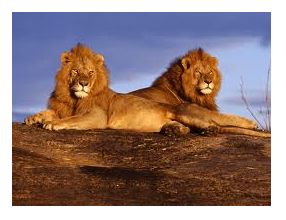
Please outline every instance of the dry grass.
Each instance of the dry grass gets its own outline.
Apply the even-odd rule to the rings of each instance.
[[[267,74],[266,86],[265,91],[264,101],[265,101],[263,106],[260,106],[260,111],[259,111],[255,113],[252,107],[248,101],[244,91],[245,91],[244,87],[244,83],[242,77],[241,78],[240,88],[241,90],[241,98],[244,103],[246,107],[246,108],[253,118],[257,123],[260,127],[262,129],[266,131],[271,131],[271,107],[270,102],[271,102],[269,90],[270,76],[270,71],[271,73],[270,67]],[[259,115],[261,115],[262,119],[263,120],[259,119]]]

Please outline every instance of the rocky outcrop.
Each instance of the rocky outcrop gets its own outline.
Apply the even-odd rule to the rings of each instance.
[[[29,126],[18,123],[13,123],[13,205],[270,205],[271,199],[271,193],[270,179],[271,175],[270,156],[270,139],[237,135],[221,134],[205,136],[192,134],[180,137],[168,137],[161,134],[111,130],[100,130],[80,131],[68,130],[53,132],[34,126]]]

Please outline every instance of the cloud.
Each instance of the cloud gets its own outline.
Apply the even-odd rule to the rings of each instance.
[[[264,109],[266,106],[265,92],[261,90],[260,94],[255,94],[250,96],[246,95],[246,99],[250,106],[255,108]],[[243,101],[241,96],[228,96],[221,99],[221,102],[230,105],[241,106],[245,106],[245,104]],[[271,109],[271,97],[269,94],[268,100],[268,104]]]
[[[226,37],[218,37],[208,38],[202,37],[198,39],[176,36],[169,36],[163,37],[155,36],[151,36],[144,40],[146,41],[126,40],[121,40],[110,37],[109,39],[99,40],[102,42],[109,42],[109,46],[106,46],[103,50],[103,54],[105,55],[106,61],[111,73],[111,82],[117,82],[136,79],[140,78],[143,73],[147,75],[153,75],[153,80],[166,70],[174,59],[185,54],[189,50],[195,48],[202,47],[207,51],[211,53],[215,50],[217,51],[231,47],[237,46],[241,48],[244,44],[256,44],[259,39],[257,38],[250,38],[234,37],[230,38]],[[157,45],[149,44],[148,42],[161,42]]]
[[[87,44],[95,50],[104,54],[112,74],[113,80],[119,80],[124,77],[126,72],[136,74],[135,68],[143,72],[154,74],[164,70],[174,58],[195,47],[201,46],[207,49],[215,47],[225,47],[253,40],[258,40],[264,45],[270,45],[270,13],[227,13],[222,13],[13,13],[13,61],[15,73],[24,69],[25,74],[53,74],[58,65],[60,53],[70,48],[80,41]],[[34,70],[26,63],[33,61]],[[161,69],[157,68],[160,62]]]
[[[259,37],[263,43],[270,43],[271,13],[248,13],[244,12],[240,13],[207,13],[182,13],[178,13],[13,13],[13,39],[32,37],[48,41],[58,39],[66,40],[70,35],[79,40],[84,39],[88,36],[98,37],[105,36],[115,36],[119,39],[135,39],[138,41],[149,36],[159,36],[163,37],[170,36],[194,38],[199,39],[202,37],[208,38],[217,37]],[[19,32],[25,35],[18,35]]]

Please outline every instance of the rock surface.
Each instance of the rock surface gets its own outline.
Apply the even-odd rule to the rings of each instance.
[[[13,123],[13,205],[271,205],[271,176],[270,139],[238,135],[220,134],[206,136],[191,134],[181,137],[169,137],[154,133],[139,133],[127,131],[103,130],[77,131],[71,130],[52,132],[33,126],[28,126],[18,123]]]

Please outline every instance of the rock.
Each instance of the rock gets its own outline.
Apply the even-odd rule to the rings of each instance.
[[[156,133],[139,133],[127,131],[111,130],[100,130],[78,131],[73,130],[53,131],[48,131],[35,126],[29,126],[18,123],[13,123],[13,205],[271,205],[271,191],[270,180],[271,174],[270,139],[245,136],[241,135],[220,134],[209,136],[205,136],[193,134],[177,137],[169,137]]]

